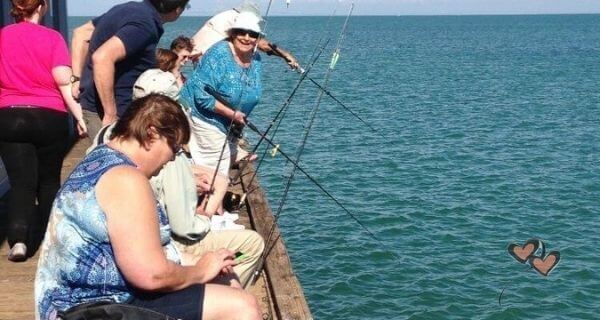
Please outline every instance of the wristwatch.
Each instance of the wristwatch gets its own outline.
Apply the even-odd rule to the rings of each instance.
[[[70,78],[70,83],[73,84],[76,82],[80,81],[80,77],[73,75]]]

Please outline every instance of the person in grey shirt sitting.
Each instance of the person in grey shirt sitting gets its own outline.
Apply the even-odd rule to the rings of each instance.
[[[258,233],[252,230],[211,230],[211,217],[200,213],[197,209],[198,199],[198,194],[208,192],[210,188],[210,175],[191,163],[185,152],[180,152],[175,156],[173,161],[168,162],[150,182],[156,197],[161,205],[165,208],[168,217],[174,243],[182,254],[182,265],[192,265],[206,252],[222,248],[243,253],[245,257],[233,268],[236,277],[221,277],[218,281],[234,287],[247,287],[249,279],[257,264],[264,249],[264,240]],[[134,85],[133,92],[133,99],[135,100],[151,93],[159,93],[176,98],[177,92],[174,88],[176,84],[169,72],[161,72],[151,69],[140,76]],[[92,145],[88,150],[92,150],[97,144],[108,143],[113,125],[103,127],[93,140]]]

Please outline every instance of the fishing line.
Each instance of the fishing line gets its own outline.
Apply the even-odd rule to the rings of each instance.
[[[279,152],[291,163],[322,191],[324,193],[346,212],[350,217],[362,227],[365,232],[366,232],[383,247],[388,248],[388,251],[397,258],[399,259],[400,257],[379,239],[348,209],[328,191],[313,177],[304,169],[300,166],[289,156],[283,150],[279,149]],[[264,136],[264,133],[259,130],[254,124],[249,121],[246,121],[247,126],[253,131],[260,136],[264,137],[264,140],[271,145],[273,146],[277,145],[270,139]]]
[[[276,124],[270,139],[274,139],[280,125],[281,124],[293,97],[303,81],[305,77],[308,77],[308,73],[316,62],[326,47],[330,40],[324,32],[319,39],[308,61],[312,61],[306,70],[300,67],[297,69],[302,75],[292,92],[288,97],[281,108],[271,122],[271,123],[265,133],[269,133],[273,125]],[[265,149],[255,169],[252,177],[249,181],[249,185],[251,185],[269,150]],[[247,162],[243,162],[240,166],[235,176],[232,180],[232,185],[237,183],[237,181],[243,173],[244,170],[247,165]],[[337,2],[332,13],[328,18],[324,29],[328,30],[332,19],[337,11],[339,2]],[[253,149],[250,154],[255,153],[262,142],[260,139]],[[282,57],[289,62],[286,56],[284,58],[279,50],[272,50],[280,57]],[[245,192],[240,199],[242,203],[246,197],[250,192]],[[272,49],[274,48],[269,44]],[[257,190],[256,188],[251,191]]]
[[[224,151],[228,143],[234,123],[235,115],[238,110],[236,108],[232,108],[227,102],[226,104],[223,98],[224,95],[218,93],[213,89],[206,85],[204,89],[208,89],[207,92],[212,95],[220,102],[234,111],[234,116],[229,125],[225,139],[222,147],[217,165],[211,181],[209,192],[206,198],[204,206],[204,210],[206,210],[208,204],[208,200],[213,193],[214,184],[216,180],[217,173],[223,158]],[[264,38],[264,34],[266,33],[267,23],[268,23],[267,19],[273,0],[270,0],[265,14],[264,18],[258,17],[257,18],[261,19],[265,22],[263,28],[255,42],[253,50],[253,54],[251,58],[251,64],[257,50],[260,40]],[[244,79],[244,74],[246,74],[246,79],[248,79],[247,73],[250,69],[250,65],[248,68],[242,68],[242,72],[240,75],[240,79]],[[243,88],[238,97],[241,104],[241,98],[243,95]],[[232,152],[230,149],[230,156]],[[246,81],[246,87],[248,84]]]
[[[313,60],[308,67],[305,73],[301,76],[296,85],[290,94],[276,114],[274,118],[270,121],[269,125],[265,132],[267,134],[277,122],[280,116],[284,115],[287,109],[291,103],[293,98],[297,92],[300,86],[312,68],[320,57],[325,48],[329,42],[329,40],[327,40],[317,53]],[[232,184],[235,184],[240,177],[245,168],[249,162],[243,162],[240,166],[239,170],[232,180]],[[265,150],[255,170],[250,183],[253,181],[266,155],[267,151]],[[250,154],[256,153],[258,149],[263,141],[263,138],[260,138],[259,140],[250,152]],[[242,199],[246,199],[245,198],[247,194],[242,195]]]
[[[296,171],[299,167],[298,165],[312,127],[320,106],[324,91],[320,91],[317,101],[311,112],[308,124],[305,128],[301,143],[297,149],[295,162],[288,157],[284,156],[295,165],[294,166],[287,180],[282,197],[280,200],[279,205],[274,217],[266,242],[266,247],[270,248],[274,247],[271,243],[275,228],[280,217],[295,175]],[[348,20],[352,13],[354,5],[352,2],[350,11],[342,28],[333,57],[326,74],[325,81],[325,85],[327,85],[338,58],[342,39],[347,27]],[[310,178],[310,179],[352,216],[361,226],[366,229],[366,226],[362,225],[359,220],[355,217],[328,192],[317,183],[314,179]],[[255,277],[259,274],[266,258],[271,250],[262,251],[260,267],[256,269]],[[255,126],[250,128],[259,133],[259,131]],[[376,239],[377,239],[368,229],[366,230]],[[278,144],[273,146],[279,148]],[[283,151],[279,150],[283,155]],[[277,48],[272,48],[276,51]]]
[[[295,162],[299,163],[310,133],[311,131],[319,109],[323,95],[323,91],[321,91],[313,108],[310,114],[308,122],[304,129],[304,133],[300,144],[296,152]],[[277,210],[274,217],[274,220],[271,227],[266,241],[267,245],[270,243],[276,224],[281,214],[292,184],[296,172],[297,166],[294,166],[289,175]],[[326,86],[329,82],[330,77],[333,70],[332,64],[331,63],[325,76],[325,84]],[[337,47],[334,52],[337,52],[342,42],[338,41]],[[352,14],[352,6],[348,17]],[[341,32],[344,32],[345,26],[344,25]],[[341,33],[339,38],[342,38]]]
[[[365,125],[372,131],[378,134],[385,139],[385,136],[369,124],[342,102],[337,98],[328,90],[311,77],[307,76],[306,78],[314,84],[318,88],[324,93],[332,99],[339,105],[347,111],[357,119]],[[280,52],[278,47],[271,44],[269,45],[273,51],[277,56],[282,58],[289,62],[291,61]],[[301,67],[298,71],[301,75],[304,71]]]
[[[385,136],[369,124],[337,98],[328,90],[311,77],[307,75],[307,79],[310,81],[318,88],[332,99],[339,105],[350,113],[361,122],[365,125],[372,131],[378,134],[383,138],[385,138]],[[340,45],[345,36],[345,32],[347,27],[348,20],[351,14],[350,13],[347,17],[342,29],[340,39],[339,37],[337,47],[332,58],[332,61],[330,65],[330,69],[334,68],[340,56]],[[278,47],[271,44],[269,45],[275,54],[289,62],[291,61],[278,49]],[[302,68],[299,68],[297,71],[302,74],[303,72]],[[351,8],[351,13],[353,9],[354,3],[352,3]],[[336,7],[337,10],[337,4]]]

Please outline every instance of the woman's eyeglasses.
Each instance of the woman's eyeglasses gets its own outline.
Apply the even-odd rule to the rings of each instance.
[[[251,30],[241,29],[234,29],[234,33],[237,35],[242,36],[248,35],[250,38],[257,39],[260,35],[259,33]]]
[[[176,157],[184,152],[182,145],[174,143],[170,144],[170,145],[173,155],[171,159],[171,160],[175,160]]]
[[[178,144],[171,144],[170,147],[174,155],[176,155],[182,152],[183,150],[182,146]]]

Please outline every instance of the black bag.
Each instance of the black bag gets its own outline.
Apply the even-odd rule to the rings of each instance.
[[[125,304],[121,304],[108,301],[102,301],[98,302],[86,303],[71,308],[64,312],[58,312],[58,318],[62,320],[143,320],[176,320],[176,319],[152,310],[146,309],[131,305]]]

